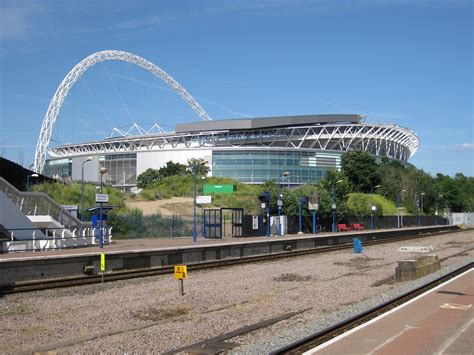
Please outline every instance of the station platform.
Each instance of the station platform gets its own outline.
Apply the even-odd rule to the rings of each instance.
[[[412,228],[326,233],[266,237],[210,239],[198,237],[196,243],[190,238],[179,238],[171,239],[163,238],[118,240],[102,249],[95,247],[88,247],[69,249],[4,254],[0,254],[0,286],[10,285],[23,281],[28,281],[66,277],[83,276],[86,269],[93,274],[98,274],[100,269],[100,252],[106,253],[108,272],[165,267],[180,264],[191,264],[209,261],[216,261],[228,258],[239,258],[288,252],[297,250],[318,248],[341,244],[352,243],[354,238],[358,238],[363,242],[423,234],[428,235],[435,233],[458,229],[458,226],[430,226]]]
[[[306,354],[447,354],[472,354],[474,347],[474,269],[470,269],[464,273],[396,308],[325,343],[305,353]]]

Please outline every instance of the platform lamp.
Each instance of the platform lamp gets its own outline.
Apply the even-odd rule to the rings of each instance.
[[[81,163],[82,164],[81,177],[81,221],[83,221],[84,209],[84,164],[93,160],[93,157],[89,156],[86,160]]]
[[[194,192],[193,207],[194,211],[193,226],[193,242],[196,242],[197,238],[197,226],[196,205],[196,178],[197,170],[198,166],[204,166],[209,163],[208,162],[207,160],[204,160],[199,163],[193,165],[188,168],[193,174]]]
[[[397,228],[401,228],[402,224],[402,219],[400,203],[400,199],[401,193],[406,192],[405,188],[397,193]]]
[[[29,189],[30,178],[37,178],[40,176],[36,173],[34,173],[30,175],[27,175],[26,184],[26,191],[30,190]]]
[[[103,229],[102,202],[100,202],[100,206],[99,223],[99,248],[103,249]],[[100,175],[100,192],[102,195],[103,185],[103,175],[107,173],[107,169],[104,167],[103,167],[99,169]]]
[[[336,232],[337,228],[336,227],[336,212],[335,193],[335,184],[341,183],[344,180],[339,180],[335,182],[333,180],[332,185],[332,202],[331,206],[332,210],[332,232]]]
[[[281,191],[281,186],[280,188],[281,182],[281,177],[288,177],[290,174],[290,172],[286,171],[288,172],[284,172],[280,175],[278,175],[278,198],[277,202],[278,208],[278,217],[279,215],[278,222],[279,232],[279,236],[282,236],[281,217],[281,212],[283,205],[283,201],[282,197],[283,197],[280,191]]]
[[[371,224],[371,229],[375,229],[374,217],[374,213],[375,207],[373,204],[373,190],[374,190],[380,187],[382,185],[377,185],[374,187],[371,186],[371,195],[370,200]]]
[[[423,197],[425,194],[425,192],[421,192],[420,195],[421,205],[419,206],[418,221],[418,225],[421,226],[421,216],[419,216],[423,214]]]
[[[440,194],[438,194],[435,198],[435,224],[438,225],[438,217],[439,213],[438,206],[438,198],[442,198],[444,196]]]
[[[204,203],[201,203],[201,237],[205,238],[204,221]],[[204,196],[203,188],[204,184],[204,180],[207,178],[203,175],[202,177],[201,175],[201,195]]]

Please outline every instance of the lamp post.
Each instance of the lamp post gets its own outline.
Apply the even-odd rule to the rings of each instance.
[[[88,158],[80,164],[82,164],[81,185],[81,221],[83,221],[84,209],[84,164],[88,162],[93,160],[93,157],[88,157]]]
[[[397,193],[397,228],[401,228],[402,224],[402,219],[400,203],[400,196],[402,192],[406,192],[407,191],[403,189]]]
[[[40,176],[36,173],[34,173],[30,175],[27,175],[26,191],[30,190],[29,189],[30,176],[32,178],[37,178]]]
[[[205,238],[204,237],[205,235],[204,226],[204,203],[201,203],[201,237]],[[204,182],[205,178],[205,176],[202,176],[201,179],[201,195],[204,196],[203,189]]]
[[[421,214],[423,214],[423,197],[425,194],[425,192],[421,192],[419,195],[421,202],[421,204],[418,209],[418,225],[421,226]],[[419,200],[418,202],[420,202]]]
[[[374,187],[371,186],[371,195],[370,199],[371,219],[371,229],[373,229],[375,228],[374,219],[374,210],[375,206],[373,204],[373,190],[374,190],[380,187],[382,185],[377,185]]]
[[[99,223],[99,248],[103,249],[103,227],[102,202],[100,202],[100,206]],[[103,167],[99,170],[100,174],[100,192],[102,195],[103,183],[103,176],[106,172],[107,174],[107,169],[104,167]]]
[[[305,197],[301,197],[298,199],[299,213],[299,230],[298,234],[303,234],[302,227],[302,208],[303,204],[307,203],[307,198]]]
[[[281,177],[284,177],[289,176],[290,173],[288,172],[284,172],[280,175],[278,175],[278,198],[277,202],[278,208],[278,217],[279,215],[278,222],[279,232],[279,236],[282,236],[281,217],[281,210],[283,206],[283,202],[282,197],[283,197],[280,191],[280,185]]]
[[[438,225],[438,217],[439,213],[438,206],[438,198],[442,198],[444,196],[440,194],[435,197],[435,224]]]
[[[202,166],[206,165],[209,161],[204,160],[199,163],[195,163],[195,164],[189,167],[193,174],[194,192],[193,207],[194,211],[193,216],[193,242],[196,242],[197,238],[197,225],[196,204],[196,178],[197,170],[198,166]]]
[[[335,193],[335,184],[342,182],[344,180],[339,180],[335,182],[333,180],[332,185],[332,206],[331,204],[332,212],[332,232],[336,232],[337,231],[336,224],[336,212]]]

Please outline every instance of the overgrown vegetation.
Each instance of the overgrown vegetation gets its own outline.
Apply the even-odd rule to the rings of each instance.
[[[304,185],[288,189],[285,184],[281,184],[280,192],[283,196],[284,215],[298,215],[300,199],[304,197],[319,196],[318,217],[331,217],[332,193],[333,188],[338,219],[344,216],[370,216],[370,205],[376,205],[375,216],[396,215],[398,202],[402,208],[404,215],[418,213],[417,201],[424,214],[434,214],[437,206],[440,216],[446,206],[457,212],[470,211],[474,203],[474,178],[458,174],[453,177],[440,174],[433,177],[410,164],[404,164],[384,158],[379,163],[365,152],[348,152],[343,154],[341,171],[328,171],[324,179],[318,183]],[[138,177],[144,187],[139,196],[131,195],[127,196],[120,191],[110,186],[104,186],[104,193],[109,194],[109,204],[118,207],[109,214],[109,223],[114,229],[114,235],[119,238],[125,236],[129,238],[191,235],[192,231],[192,223],[180,216],[164,217],[158,215],[145,217],[139,209],[130,210],[125,207],[124,198],[151,200],[166,199],[177,196],[182,197],[194,197],[194,176],[185,165],[169,162],[166,166],[158,170],[149,169]],[[271,180],[262,185],[243,184],[231,178],[205,177],[207,169],[202,160],[189,160],[191,165],[196,167],[196,193],[200,195],[203,184],[235,184],[238,190],[232,194],[212,194],[212,207],[244,208],[244,214],[258,214],[260,204],[257,196],[267,190],[272,196],[270,204],[271,214],[278,214],[277,199],[279,189],[276,181]],[[81,205],[81,184],[44,183],[32,186],[33,191],[45,192],[60,204]],[[96,185],[84,184],[84,204],[86,208],[95,205]],[[303,215],[309,217],[311,212],[303,207]],[[86,212],[85,220],[90,219]]]
[[[298,202],[301,197],[318,195],[320,199],[320,216],[331,216],[332,188],[334,183],[335,201],[338,215],[369,215],[371,203],[376,206],[375,215],[396,215],[398,202],[404,214],[416,214],[423,207],[423,214],[434,214],[437,206],[441,215],[444,207],[448,207],[455,211],[470,211],[474,203],[474,178],[456,174],[453,178],[440,174],[433,177],[410,164],[405,165],[385,158],[378,162],[367,153],[350,151],[342,155],[342,171],[328,171],[325,178],[320,183],[303,185],[289,190],[283,183],[280,187],[286,214],[298,214]],[[237,184],[237,193],[230,195],[213,195],[213,205],[217,207],[243,207],[246,213],[258,213],[259,203],[256,196],[264,191],[270,192],[272,199],[270,205],[272,214],[277,212],[277,203],[278,187],[276,181],[269,181],[259,186],[242,184],[233,179],[219,178],[206,178],[205,183],[218,184]],[[150,200],[169,198],[175,196],[193,197],[193,175],[186,174],[161,178],[149,185],[141,194],[142,198]],[[202,173],[197,175],[197,193],[200,194]],[[307,210],[303,214],[310,214]]]

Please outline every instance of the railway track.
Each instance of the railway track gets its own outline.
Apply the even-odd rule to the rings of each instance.
[[[399,296],[356,315],[348,319],[320,331],[298,341],[276,350],[270,353],[272,355],[300,354],[310,350],[348,331],[375,318],[380,315],[410,300],[466,271],[474,268],[474,263],[472,262],[464,266],[436,279]]]
[[[98,283],[107,282],[160,275],[174,273],[174,266],[164,266],[164,267],[141,269],[122,271],[117,271],[95,275],[76,276],[63,278],[19,282],[13,285],[4,286],[0,286],[0,295],[43,290],[57,288],[77,286]],[[292,257],[331,252],[349,249],[353,247],[352,243],[339,244],[341,245],[320,247],[311,249],[295,250],[290,250],[278,253],[266,255],[260,255],[206,262],[188,264],[188,270],[191,271],[230,266],[249,263],[263,262]],[[454,233],[459,233],[459,229],[452,231],[446,231],[391,238],[364,242],[364,247],[380,244],[391,243],[408,240],[422,238],[425,236],[442,235]]]

